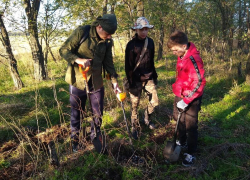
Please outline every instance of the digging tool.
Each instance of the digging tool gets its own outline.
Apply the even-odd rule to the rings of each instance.
[[[123,100],[124,101],[126,97],[126,92],[122,92],[124,93],[117,93],[116,95],[121,104],[122,110],[123,110],[124,120],[125,121],[128,134],[129,138],[129,141],[132,148],[133,152],[135,152],[134,147],[132,141],[132,136],[129,128],[128,125],[127,119],[125,113]],[[133,163],[137,164],[141,164],[144,163],[144,160],[138,156],[134,154],[131,158]]]
[[[129,128],[128,125],[127,119],[125,113],[123,101],[125,100],[126,96],[126,92],[122,92],[124,93],[117,93],[117,95],[116,95],[121,104],[122,110],[123,110],[124,120],[125,121],[128,134],[129,138],[130,144],[133,146],[132,143],[131,133]],[[133,147],[132,148],[135,149]]]
[[[87,97],[88,99],[91,112],[92,112],[92,108],[89,94],[90,93],[89,90],[87,79],[87,73],[89,69],[89,67],[87,67],[84,69],[83,70],[83,66],[79,64],[79,70],[83,76],[85,86],[86,90]]]
[[[89,95],[89,88],[87,82],[87,73],[89,69],[89,67],[86,67],[83,71],[83,67],[80,63],[79,65],[79,70],[83,76],[84,81],[87,94],[88,97]]]
[[[100,153],[105,151],[105,136],[101,134],[101,132],[98,133],[100,134],[97,133],[95,138],[92,141],[93,144],[97,152]],[[89,67],[86,67],[83,71],[83,66],[81,65],[79,65],[79,71],[82,73],[85,85],[87,97],[88,99],[91,112],[92,114],[93,110],[92,112],[92,107],[90,97],[89,95],[90,93],[87,80],[87,73],[89,69]]]
[[[181,116],[183,112],[178,109],[178,115],[177,122],[176,124],[174,137],[173,141],[168,141],[164,149],[163,154],[166,159],[170,162],[175,162],[179,159],[180,151],[181,153],[181,148],[180,146],[176,144],[177,132],[178,126]]]

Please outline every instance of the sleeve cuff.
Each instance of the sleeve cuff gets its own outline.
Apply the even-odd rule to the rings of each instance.
[[[187,104],[189,104],[191,101],[186,98],[184,98],[183,101]]]

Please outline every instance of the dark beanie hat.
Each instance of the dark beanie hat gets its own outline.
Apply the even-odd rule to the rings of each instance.
[[[105,31],[110,34],[114,34],[117,29],[117,20],[115,15],[113,14],[105,14],[101,17],[100,15],[96,20],[96,23],[97,21],[99,25],[100,24],[104,31]]]

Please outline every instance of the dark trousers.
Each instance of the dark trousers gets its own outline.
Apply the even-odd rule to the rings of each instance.
[[[81,116],[84,117],[85,111],[85,107],[87,99],[87,95],[86,90],[81,90],[71,85],[69,87],[70,95],[71,115],[70,123],[71,127],[71,138],[77,140],[78,140],[78,137],[80,129],[80,120]],[[100,131],[100,127],[102,123],[103,108],[104,92],[104,87],[101,88],[95,91],[94,92],[92,88],[90,88],[89,98],[90,96],[91,108],[93,117],[93,121],[91,123],[91,136],[94,136],[96,133],[96,131]]]
[[[198,113],[200,110],[201,105],[201,101],[202,97],[200,97],[193,100],[182,114],[180,121],[179,120],[178,132],[180,143],[183,144],[187,141],[188,149],[188,153],[192,155],[197,151],[198,131]],[[178,114],[178,110],[176,105],[182,98],[176,96],[175,98],[174,105],[174,110],[173,115],[175,120],[177,120]]]

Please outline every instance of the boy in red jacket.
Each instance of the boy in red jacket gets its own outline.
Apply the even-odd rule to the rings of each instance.
[[[188,42],[186,34],[180,31],[174,31],[170,36],[167,45],[171,50],[173,54],[177,56],[176,79],[175,83],[172,85],[173,91],[175,95],[174,108],[174,119],[177,120],[178,110],[183,112],[181,118],[179,122],[178,130],[179,134],[179,141],[176,143],[183,147],[187,147],[187,153],[184,153],[185,157],[182,163],[185,166],[190,166],[194,163],[195,155],[197,149],[198,131],[198,112],[200,111],[201,103],[203,92],[206,82],[204,75],[203,62],[195,46],[192,42]]]

